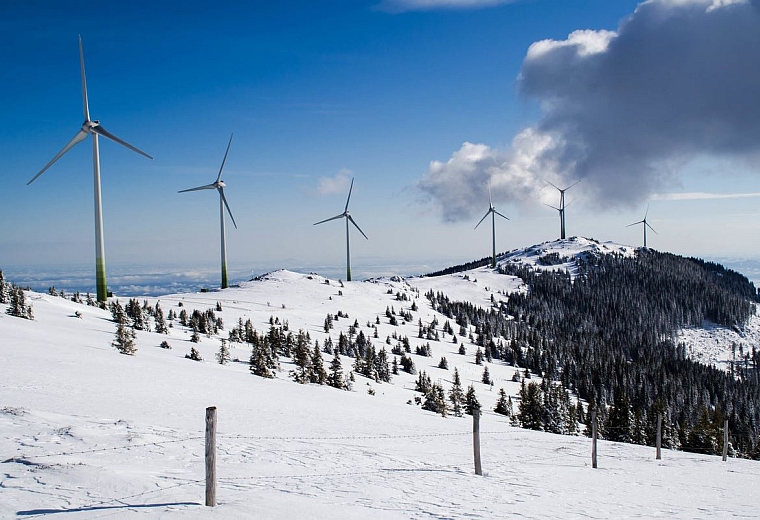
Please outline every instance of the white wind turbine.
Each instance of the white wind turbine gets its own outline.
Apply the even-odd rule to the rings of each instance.
[[[98,136],[102,136],[126,147],[150,159],[151,156],[108,132],[101,126],[99,121],[90,119],[81,34],[79,40],[79,48],[84,114],[84,120],[80,129],[71,141],[41,170],[26,184],[29,185],[41,175],[75,145],[86,139],[88,135],[92,135],[93,149],[94,190],[95,220],[96,261],[96,283],[97,301],[106,302],[108,294],[106,280],[101,191]]]
[[[224,192],[224,188],[226,185],[221,179],[224,167],[231,143],[233,134],[231,134],[225,154],[216,180],[214,183],[189,189],[179,191],[179,193],[203,190],[216,189],[220,197],[220,219],[221,241],[221,289],[228,288],[228,281],[226,257],[226,241],[225,218],[225,207],[236,229],[237,229],[236,223],[228,204]]]
[[[549,181],[545,181],[558,190],[560,194],[560,203],[558,208],[549,204],[544,204],[558,211],[560,218],[560,224],[561,230],[560,239],[566,239],[565,224],[565,211],[566,207],[565,198],[565,192],[571,188],[579,183],[583,179],[580,179],[574,183],[563,189],[560,188]]]
[[[313,225],[316,225],[341,218],[346,218],[346,226],[347,270],[347,275],[346,280],[351,281],[350,249],[349,236],[349,221],[353,224],[362,235],[368,240],[368,238],[351,216],[348,210],[354,179],[352,178],[351,184],[346,204],[343,213],[327,219],[318,222]]]
[[[647,227],[656,234],[658,233],[653,228],[647,221],[647,217],[649,208],[649,204],[645,213],[645,217],[640,221],[630,224],[625,227],[629,227],[640,224],[643,224],[643,246],[646,250],[647,246]]]
[[[495,215],[498,215],[504,219],[509,220],[510,219],[496,210],[492,203],[492,198],[491,191],[489,185],[489,208],[482,219],[477,224],[474,229],[475,229],[486,219],[489,214],[491,214],[492,220],[492,262],[491,267],[494,268],[496,267],[496,253],[495,230]]]

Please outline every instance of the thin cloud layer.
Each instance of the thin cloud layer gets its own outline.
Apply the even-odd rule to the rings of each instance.
[[[383,0],[377,7],[378,10],[394,13],[398,13],[412,11],[425,11],[441,9],[474,9],[497,6],[498,5],[512,3],[519,0]]]
[[[635,205],[655,193],[669,191],[678,184],[680,168],[695,157],[709,155],[740,159],[760,156],[760,66],[760,0],[649,0],[640,4],[632,15],[623,20],[616,32],[585,30],[573,32],[564,41],[546,40],[534,43],[528,50],[517,82],[521,96],[538,102],[543,115],[536,125],[516,137],[509,152],[490,151],[499,164],[455,174],[457,151],[444,169],[434,161],[419,187],[440,205],[445,221],[472,216],[466,209],[473,198],[482,197],[481,185],[489,181],[502,186],[501,200],[511,201],[530,194],[543,177],[564,184],[583,177],[583,190],[600,207]],[[526,191],[526,182],[533,187]]]
[[[332,177],[322,177],[318,180],[317,193],[320,195],[326,195],[342,193],[347,193],[349,188],[352,174],[352,171],[344,168]]]

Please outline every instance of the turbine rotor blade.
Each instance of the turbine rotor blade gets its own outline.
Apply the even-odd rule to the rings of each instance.
[[[312,225],[316,225],[324,223],[330,221],[345,217],[346,216],[345,213],[342,213],[342,214],[323,220],[318,222]]]
[[[505,219],[510,220],[509,218],[499,212],[494,209],[495,210],[493,210],[495,214],[500,216]]]
[[[492,211],[492,210],[490,207],[489,209],[483,217],[476,225],[474,229],[478,229],[477,228],[487,217]]]
[[[210,185],[206,185],[189,189],[181,190],[177,192],[179,193],[195,191],[211,189],[218,187],[214,184],[208,184]]]
[[[228,143],[228,144],[219,172],[216,182],[219,182],[221,178],[223,169],[225,164],[230,147],[233,135],[232,132]]]
[[[561,211],[561,209],[546,203],[543,204],[555,210],[560,211]]]
[[[644,221],[640,221],[633,223],[626,226],[627,227],[631,227],[639,224],[644,223]]]
[[[580,179],[578,180],[563,190],[560,191],[564,191],[563,192],[568,190],[582,181],[582,179]]]
[[[348,196],[344,211],[345,212],[348,210],[350,199],[352,191],[353,184],[354,182],[354,178],[352,178],[352,179]]]
[[[647,207],[645,214],[644,220],[646,220],[646,218],[648,215],[648,211],[650,207],[650,204],[648,204]]]
[[[88,98],[86,84],[86,79],[84,63],[83,54],[83,48],[81,35],[79,35],[80,66],[81,71],[81,75],[83,98],[83,105],[85,121],[90,121],[89,109],[88,104]]]
[[[348,220],[354,225],[365,238],[366,239],[368,240],[368,238],[366,234],[365,234],[354,220],[351,215],[347,215]]]
[[[36,179],[58,160],[69,150],[74,146],[86,138],[88,134],[84,129],[80,129],[78,132],[62,150],[43,168],[27,183],[27,185],[31,184]]]
[[[97,134],[107,138],[133,151],[150,159],[153,159],[153,157],[107,131],[101,125],[97,124],[97,125],[91,127],[91,131]]]
[[[655,233],[655,234],[659,234],[658,233],[652,226],[645,222],[644,223],[645,225],[649,227],[649,229]]]
[[[227,210],[236,229],[237,229],[237,226],[227,201],[222,187],[218,187],[218,190],[222,200]]]
[[[564,190],[562,190],[557,186],[551,182],[547,180],[544,179],[548,184],[554,187],[559,191],[561,192]]]

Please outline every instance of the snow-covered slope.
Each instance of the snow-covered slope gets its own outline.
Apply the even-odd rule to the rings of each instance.
[[[291,382],[287,359],[273,381],[249,374],[247,346],[232,344],[233,363],[222,366],[213,361],[221,338],[202,336],[200,344],[191,344],[189,331],[175,322],[168,336],[138,331],[136,356],[119,355],[111,345],[116,330],[109,313],[49,295],[26,293],[36,315],[33,322],[0,314],[0,518],[44,517],[65,511],[67,518],[133,517],[164,518],[501,518],[518,515],[529,518],[566,517],[697,517],[754,516],[754,482],[760,475],[759,463],[667,451],[659,462],[650,448],[600,441],[598,471],[590,468],[590,443],[585,437],[559,436],[513,428],[504,417],[491,412],[499,387],[515,396],[518,384],[511,381],[515,369],[499,363],[488,364],[494,387],[480,383],[483,367],[474,364],[474,346],[465,341],[467,355],[460,356],[450,334],[431,342],[433,357],[412,356],[415,365],[448,388],[456,366],[465,386],[473,384],[485,412],[481,424],[484,477],[472,474],[471,418],[441,417],[413,405],[415,376],[401,373],[388,385],[357,377],[353,392]],[[266,332],[271,316],[323,343],[325,314],[348,313],[330,332],[333,342],[355,322],[369,336],[379,316],[378,339],[371,340],[379,349],[388,335],[408,336],[412,347],[429,341],[417,339],[418,321],[446,320],[431,309],[423,293],[431,289],[483,305],[521,287],[519,280],[484,270],[470,272],[467,279],[388,279],[343,284],[314,275],[278,271],[237,288],[217,292],[161,296],[163,312],[214,308],[218,301],[227,331],[240,319],[250,319],[257,330]],[[207,406],[219,407],[219,506],[213,510],[203,507],[204,410]],[[387,306],[399,314],[417,301],[412,322],[393,327],[385,316]],[[195,345],[205,360],[196,362],[183,358]],[[448,359],[450,370],[436,368],[442,355]],[[165,339],[172,345],[171,351],[157,347]],[[347,373],[353,360],[342,358]]]
[[[601,242],[591,239],[580,237],[572,237],[570,238],[546,242],[526,248],[513,251],[499,257],[499,263],[512,263],[525,265],[539,271],[554,270],[565,270],[573,277],[577,274],[577,259],[586,258],[609,254],[616,254],[626,257],[635,257],[636,248],[611,242]]]

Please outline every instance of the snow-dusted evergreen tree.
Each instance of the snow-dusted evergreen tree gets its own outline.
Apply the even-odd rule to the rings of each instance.
[[[442,356],[440,360],[438,366],[438,368],[445,369],[443,370],[448,370],[448,364],[447,360],[445,356]]]
[[[521,427],[529,429],[538,430],[542,430],[542,417],[543,393],[538,383],[532,381],[526,385],[523,378],[519,393],[520,401],[517,414]]]
[[[274,378],[275,374],[276,363],[272,357],[271,350],[268,344],[268,340],[266,336],[259,336],[254,330],[249,338],[252,350],[249,362],[250,366],[250,372],[255,375],[266,378]]]
[[[115,301],[111,301],[109,304],[109,309],[111,313],[113,321],[120,324],[126,324],[127,320],[127,317],[118,299]]]
[[[391,370],[389,365],[388,356],[385,348],[381,348],[374,360],[375,372],[377,380],[388,383],[392,382],[391,381]]]
[[[327,384],[335,388],[342,389],[346,389],[346,384],[343,377],[342,364],[340,359],[340,355],[336,350],[332,361],[331,361],[329,374],[327,377]]]
[[[469,386],[465,396],[465,413],[468,415],[473,415],[475,409],[480,409],[481,406],[476,396],[474,388],[472,384]]]
[[[451,412],[457,417],[461,417],[463,414],[463,407],[465,403],[465,395],[462,386],[459,373],[457,368],[455,367],[453,384],[449,392],[449,400],[451,403]]]
[[[422,408],[440,414],[445,417],[448,413],[448,408],[444,391],[442,386],[436,382],[432,384],[425,396],[425,400],[423,403]]]
[[[200,341],[200,336],[198,332],[198,330],[195,324],[193,324],[193,332],[191,336],[190,341],[194,343],[199,343]]]
[[[168,330],[166,322],[163,311],[157,301],[154,312],[155,316],[154,331],[161,334],[168,334]]]
[[[290,373],[295,381],[302,384],[310,383],[310,375],[313,369],[312,364],[312,359],[310,345],[303,330],[299,330],[293,354],[293,360],[296,366],[295,370]]]
[[[220,348],[216,355],[217,362],[222,365],[228,364],[231,358],[228,346],[227,347],[227,342],[225,339],[221,339],[221,343]]]
[[[191,349],[190,353],[185,355],[185,359],[190,359],[194,361],[201,361],[203,360],[198,351],[195,347],[191,347]]]
[[[124,323],[117,322],[117,328],[115,334],[115,338],[112,344],[121,354],[130,355],[134,355],[137,350],[134,339],[136,335],[133,328],[129,327]]]
[[[492,382],[490,374],[488,368],[488,366],[485,366],[484,369],[482,376],[482,383],[488,385],[492,384]]]
[[[5,304],[9,303],[9,288],[8,284],[5,280],[5,278],[2,270],[0,270],[0,304]]]
[[[512,409],[511,400],[508,400],[505,390],[502,387],[499,391],[498,399],[494,408],[494,412],[511,418],[512,414]]]
[[[328,375],[324,367],[324,363],[319,346],[318,342],[316,342],[311,357],[311,372],[309,375],[310,382],[321,385],[326,383]]]
[[[11,283],[9,302],[10,304],[6,312],[8,314],[12,316],[32,320],[33,318],[33,313],[31,305],[26,304],[24,292],[22,288]]]

